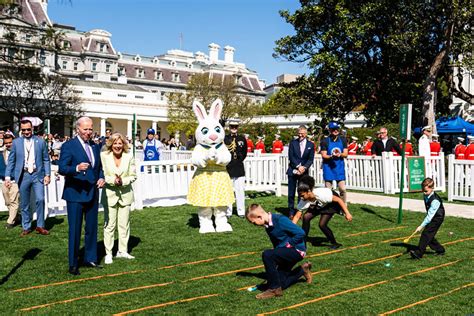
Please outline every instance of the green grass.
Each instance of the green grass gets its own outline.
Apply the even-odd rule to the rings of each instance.
[[[441,257],[428,254],[420,261],[412,261],[407,254],[360,265],[354,264],[406,252],[406,248],[400,240],[384,241],[407,236],[421,223],[424,214],[411,212],[404,213],[402,226],[396,224],[397,210],[380,208],[363,205],[350,205],[354,218],[351,224],[338,215],[329,223],[339,242],[345,246],[340,251],[330,252],[325,243],[308,246],[308,260],[313,261],[313,271],[330,270],[315,275],[313,284],[299,283],[286,290],[283,297],[262,301],[254,299],[257,293],[237,290],[261,283],[263,268],[245,269],[261,265],[260,252],[271,245],[263,229],[234,216],[231,220],[234,233],[199,235],[197,225],[196,208],[189,206],[144,209],[132,213],[130,245],[136,260],[114,259],[114,263],[101,270],[82,268],[79,278],[67,274],[67,217],[50,218],[47,223],[51,229],[51,236],[33,234],[19,238],[20,228],[2,231],[0,255],[0,275],[3,279],[0,289],[0,314],[99,314],[108,315],[169,302],[213,294],[218,295],[142,311],[141,314],[238,314],[253,315],[272,311],[319,298],[327,298],[281,312],[278,314],[374,315],[395,309],[454,289],[474,282],[472,258],[474,247],[474,236],[474,220],[447,217],[437,236],[441,243],[455,242],[446,246],[447,254]],[[403,314],[464,315],[474,311],[473,287],[468,287],[402,311]],[[261,203],[269,210],[281,210],[286,204],[286,197],[260,196],[248,201]],[[101,276],[105,277],[17,292],[12,290],[39,285]],[[319,241],[322,236],[315,218],[310,235]],[[24,312],[20,309],[71,299],[72,300]],[[36,247],[38,252],[34,259],[21,260],[23,256]],[[350,236],[348,235],[372,230],[380,231]],[[103,261],[103,247],[100,243],[101,257]],[[215,258],[193,264],[182,264]],[[103,223],[103,217],[100,213],[98,222]],[[133,291],[113,293],[141,287]],[[418,239],[414,238],[410,243],[417,244]],[[102,228],[98,239],[102,242]],[[103,292],[109,295],[93,296]],[[340,293],[332,297],[325,297],[334,293]],[[202,276],[209,277],[190,280]]]

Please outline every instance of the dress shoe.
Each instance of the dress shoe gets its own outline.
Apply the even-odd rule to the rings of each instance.
[[[418,260],[422,258],[418,253],[418,252],[414,250],[410,250],[409,253],[412,259],[414,259]]]
[[[85,268],[86,267],[98,269],[102,269],[103,268],[102,266],[97,264],[93,262],[88,262],[84,263]]]
[[[435,254],[433,255],[438,256],[444,256],[445,255],[445,251],[441,252],[435,252]]]
[[[133,259],[134,259],[136,258],[128,253],[124,252],[117,252],[116,257],[117,258]]]
[[[269,289],[257,295],[256,296],[257,299],[267,299],[283,295],[283,291],[280,286],[279,288],[271,289]]]
[[[306,283],[312,283],[313,277],[311,273],[312,264],[311,262],[307,262],[303,264],[301,266],[303,270],[305,279],[306,279]]]
[[[339,248],[343,245],[339,243],[334,243],[336,244],[330,244],[332,245],[328,247],[333,250],[334,250]]]
[[[74,266],[70,266],[69,269],[69,273],[73,275],[80,275],[80,271],[79,271],[78,267]]]
[[[31,230],[22,230],[21,235],[20,233],[20,237],[23,237],[31,233]]]
[[[49,231],[41,227],[36,227],[36,229],[35,230],[39,233],[37,234],[45,235],[49,235]]]
[[[11,224],[7,223],[5,226],[6,229],[10,229],[14,228],[15,224]]]

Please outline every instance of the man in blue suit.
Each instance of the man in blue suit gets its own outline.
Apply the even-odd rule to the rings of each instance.
[[[20,236],[25,236],[32,232],[31,226],[32,218],[30,211],[30,196],[32,187],[35,194],[35,208],[37,216],[37,224],[36,231],[42,235],[47,235],[50,233],[44,228],[45,222],[44,216],[45,200],[45,191],[44,186],[49,184],[51,171],[47,145],[43,139],[33,135],[33,127],[31,121],[27,120],[23,120],[19,123],[22,136],[14,140],[11,151],[8,157],[8,161],[5,173],[5,187],[11,188],[13,178],[18,183],[20,195],[20,207],[22,219],[22,232]]]
[[[99,188],[102,188],[105,183],[100,157],[100,146],[91,142],[91,138],[93,131],[93,121],[88,117],[80,117],[76,123],[76,128],[77,136],[62,145],[59,163],[59,173],[65,176],[65,184],[62,198],[67,201],[67,211],[69,227],[69,246],[68,250],[69,264],[69,273],[75,275],[79,275],[78,256],[79,252],[83,217],[85,217],[85,250],[84,265],[88,267],[97,268],[102,268],[97,262],[97,241]]]
[[[310,167],[313,163],[315,150],[314,145],[311,141],[307,140],[307,128],[303,125],[298,128],[298,138],[291,141],[289,145],[289,167],[287,171],[288,179],[288,206],[290,219],[295,214],[294,204],[296,189],[299,180],[302,176],[307,174]]]

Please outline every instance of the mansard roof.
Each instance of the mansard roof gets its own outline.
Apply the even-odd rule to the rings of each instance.
[[[21,0],[21,17],[27,22],[33,25],[40,26],[52,26],[51,22],[44,9],[44,8],[40,2],[35,2],[27,0]]]

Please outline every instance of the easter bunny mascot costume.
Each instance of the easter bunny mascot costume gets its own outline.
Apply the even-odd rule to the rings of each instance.
[[[203,105],[197,101],[193,101],[193,110],[198,119],[199,124],[195,132],[196,142],[197,144],[193,151],[191,161],[197,168],[190,184],[188,196],[188,203],[200,208],[198,214],[199,215],[200,233],[221,232],[227,232],[232,231],[231,225],[227,222],[226,211],[228,205],[234,202],[234,194],[231,180],[226,170],[226,166],[231,160],[231,155],[224,142],[225,133],[223,128],[219,121],[222,110],[222,100],[216,99],[212,104],[208,115]],[[214,215],[215,221],[215,229],[212,220],[212,215]]]

